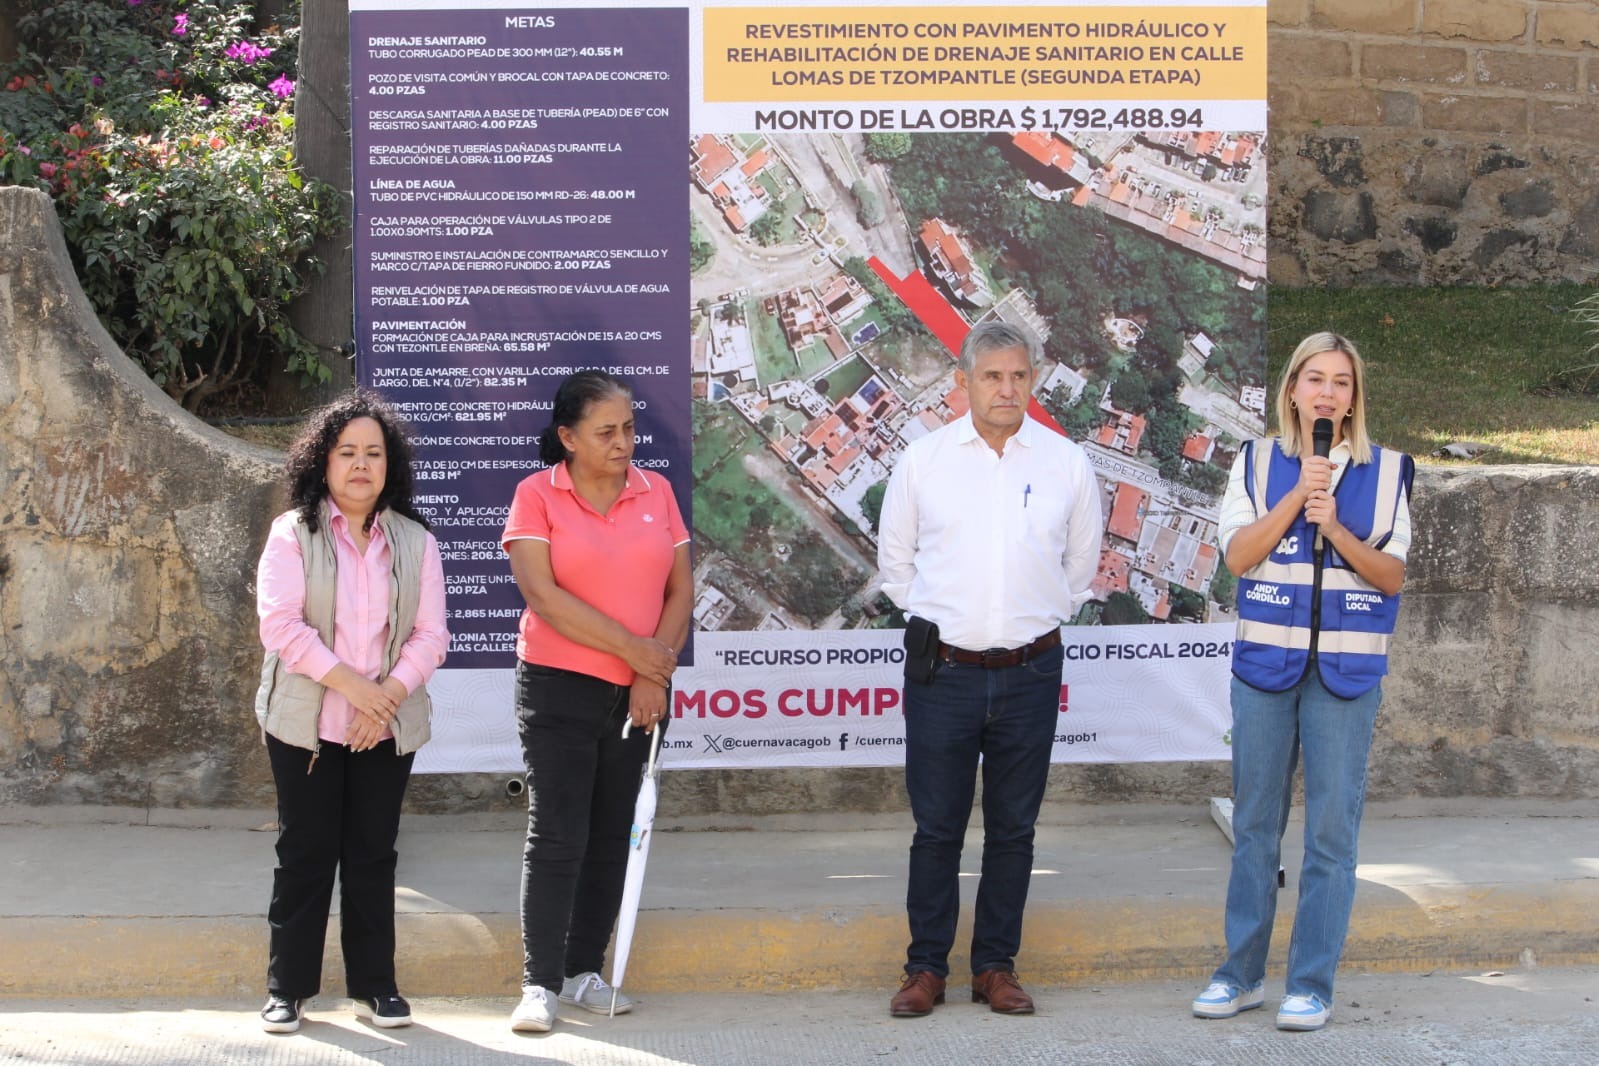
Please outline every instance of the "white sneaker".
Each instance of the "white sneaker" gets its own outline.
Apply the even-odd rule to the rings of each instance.
[[[593,1013],[608,1015],[612,1013],[612,997],[615,993],[615,1014],[631,1012],[634,1005],[630,998],[612,988],[598,973],[590,971],[564,979],[559,1001],[579,1006]]]
[[[1321,1029],[1330,1018],[1331,1007],[1316,996],[1288,995],[1283,1000],[1277,1016],[1276,1023],[1278,1029],[1294,1031],[1313,1031]]]
[[[1225,982],[1212,982],[1193,1002],[1191,1010],[1196,1017],[1216,1019],[1231,1018],[1243,1011],[1261,1007],[1264,1001],[1263,981],[1248,989],[1241,989]]]
[[[513,1010],[511,1029],[518,1032],[545,1032],[551,1029],[557,1016],[557,998],[547,989],[540,986],[524,987],[520,1004]]]

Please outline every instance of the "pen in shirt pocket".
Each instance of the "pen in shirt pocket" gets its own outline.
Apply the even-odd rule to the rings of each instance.
[[[1031,490],[1030,483],[1024,487],[1024,510],[1028,505]]]

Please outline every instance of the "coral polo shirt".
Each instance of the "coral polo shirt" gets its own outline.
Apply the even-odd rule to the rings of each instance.
[[[564,461],[525,478],[517,487],[502,538],[502,549],[520,538],[548,542],[555,584],[641,636],[653,636],[663,611],[665,590],[677,547],[690,540],[669,482],[630,465],[624,489],[607,514],[602,514],[575,492]],[[565,638],[530,608],[523,609],[516,651],[522,661],[588,674],[619,685],[630,685],[636,675],[623,659]]]

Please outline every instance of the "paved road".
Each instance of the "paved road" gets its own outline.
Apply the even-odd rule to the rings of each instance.
[[[82,1003],[11,1001],[0,1008],[0,1062],[196,1066],[225,1063],[506,1066],[528,1063],[729,1066],[892,1063],[975,1064],[1278,1064],[1437,1066],[1592,1064],[1599,1055],[1599,969],[1535,969],[1492,976],[1478,974],[1342,975],[1333,1023],[1317,1034],[1276,1032],[1270,1011],[1256,1011],[1228,1021],[1199,1021],[1186,1015],[1194,983],[1167,981],[1141,985],[1036,989],[1041,1011],[1031,1018],[1000,1017],[955,996],[929,1019],[895,1020],[886,1017],[887,990],[871,995],[831,992],[698,996],[689,992],[645,997],[632,1016],[563,1018],[551,1034],[523,1036],[508,1031],[509,999],[418,999],[413,1004],[419,1024],[407,1030],[379,1032],[351,1019],[340,1000],[318,1000],[300,1034],[274,1037],[260,1031],[249,1003],[151,1001]]]

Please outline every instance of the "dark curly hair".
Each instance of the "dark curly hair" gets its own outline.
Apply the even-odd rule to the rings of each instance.
[[[626,382],[616,376],[600,370],[584,370],[567,377],[560,385],[554,398],[551,423],[539,438],[540,459],[550,467],[565,460],[568,455],[557,430],[562,427],[570,428],[582,420],[593,403],[613,396],[632,397],[632,390]]]
[[[364,529],[369,531],[377,512],[387,507],[430,529],[428,521],[413,508],[412,499],[414,489],[413,450],[399,414],[373,391],[357,389],[313,413],[289,450],[284,470],[291,501],[312,533],[319,529],[319,507],[329,493],[326,477],[328,459],[345,427],[358,418],[371,418],[381,426],[386,454],[386,479],[373,511],[367,518]]]

